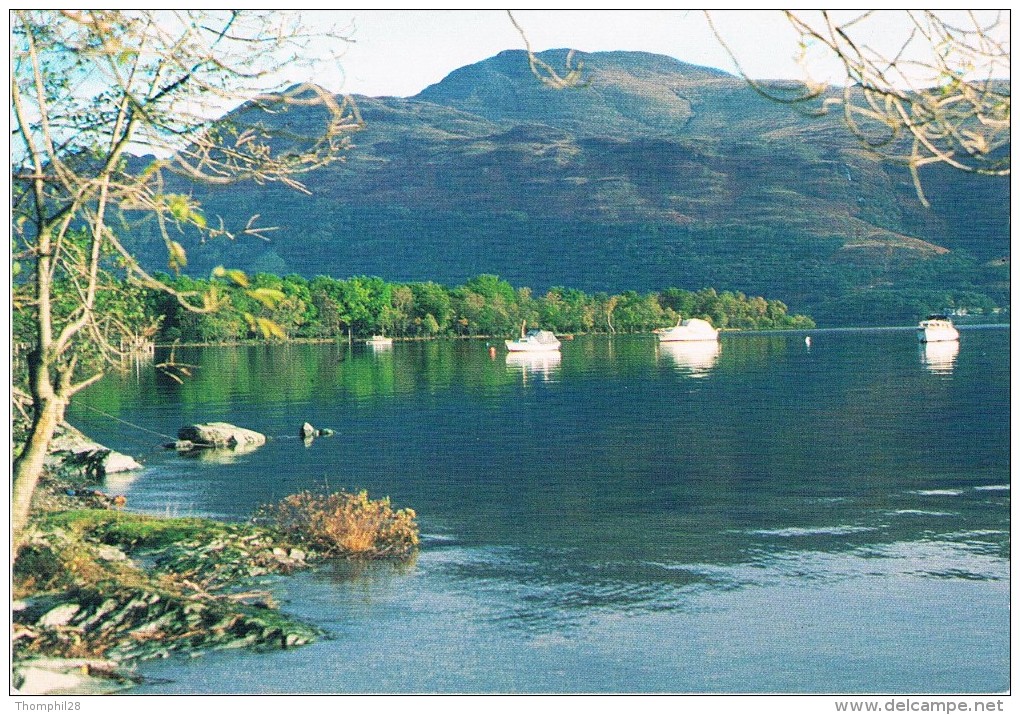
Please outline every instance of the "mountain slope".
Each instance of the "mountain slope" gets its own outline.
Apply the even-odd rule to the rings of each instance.
[[[192,272],[203,273],[222,263],[251,270],[344,276],[367,273],[391,280],[433,280],[455,284],[484,271],[539,290],[554,285],[609,291],[711,286],[782,298],[797,312],[814,312],[823,323],[899,320],[921,308],[916,300],[960,302],[956,294],[970,292],[1002,306],[1008,299],[1008,269],[1000,260],[1009,253],[1008,182],[939,169],[925,173],[932,209],[922,208],[906,170],[879,161],[854,143],[836,117],[809,118],[763,99],[729,74],[645,53],[615,52],[584,55],[584,85],[557,91],[535,79],[524,52],[511,51],[459,70],[412,98],[357,98],[368,128],[358,134],[348,160],[308,176],[310,198],[273,186],[194,191],[208,212],[236,225],[258,212],[261,224],[281,227],[270,242],[186,243]],[[149,266],[162,259],[151,236],[139,231],[135,237]],[[314,119],[298,111],[283,119],[291,132]],[[565,67],[566,49],[540,55],[553,68]]]

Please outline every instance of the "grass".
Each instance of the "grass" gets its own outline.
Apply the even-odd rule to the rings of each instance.
[[[62,528],[81,537],[90,538],[102,543],[144,548],[159,548],[186,540],[201,538],[211,538],[225,533],[228,528],[225,524],[199,518],[168,518],[142,515],[103,509],[80,509],[47,515],[42,521],[42,528]]]

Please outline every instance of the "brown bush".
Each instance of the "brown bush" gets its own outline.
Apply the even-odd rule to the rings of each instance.
[[[260,512],[260,518],[266,519],[290,538],[301,541],[326,554],[357,558],[407,558],[419,545],[419,530],[414,509],[393,510],[389,497],[371,500],[365,490],[356,493],[343,491],[327,494],[305,491],[287,497],[278,503],[264,507]]]

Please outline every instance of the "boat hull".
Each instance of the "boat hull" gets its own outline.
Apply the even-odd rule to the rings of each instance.
[[[718,333],[710,335],[699,335],[693,334],[677,335],[659,334],[659,341],[664,343],[679,342],[719,342]]]
[[[530,353],[539,353],[557,351],[560,347],[560,342],[551,331],[541,330],[536,329],[530,331],[519,339],[515,340],[505,340],[506,349],[511,352]]]
[[[923,343],[938,342],[946,342],[959,340],[959,332],[954,328],[917,328],[917,335],[918,341]]]
[[[555,352],[560,349],[560,343],[550,344],[529,343],[517,341],[507,340],[505,344],[508,351],[518,353],[540,353]]]
[[[675,327],[658,329],[654,331],[658,337],[659,341],[664,343],[675,342],[694,342],[719,341],[719,330],[713,327],[708,321],[694,318],[680,322]]]

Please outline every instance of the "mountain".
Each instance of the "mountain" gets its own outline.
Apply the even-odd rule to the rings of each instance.
[[[366,122],[346,160],[306,176],[310,197],[276,185],[191,189],[208,214],[242,227],[254,213],[262,224],[280,227],[268,242],[253,238],[199,244],[196,237],[185,237],[190,272],[203,275],[220,263],[252,271],[336,276],[377,275],[388,280],[457,283],[483,272],[540,290],[559,284],[592,292],[714,287],[783,299],[793,311],[811,313],[824,325],[911,320],[926,309],[1006,306],[1009,293],[1009,182],[935,167],[921,176],[932,208],[921,206],[908,171],[869,154],[849,135],[839,116],[809,117],[757,95],[739,77],[644,52],[609,52],[573,55],[583,63],[583,83],[572,89],[551,89],[533,75],[525,52],[509,51],[457,70],[412,98],[355,98]],[[132,238],[148,267],[166,264],[155,237],[138,230]],[[295,133],[314,125],[315,109],[303,109],[267,119]],[[568,50],[551,50],[539,56],[554,69],[567,67]]]

